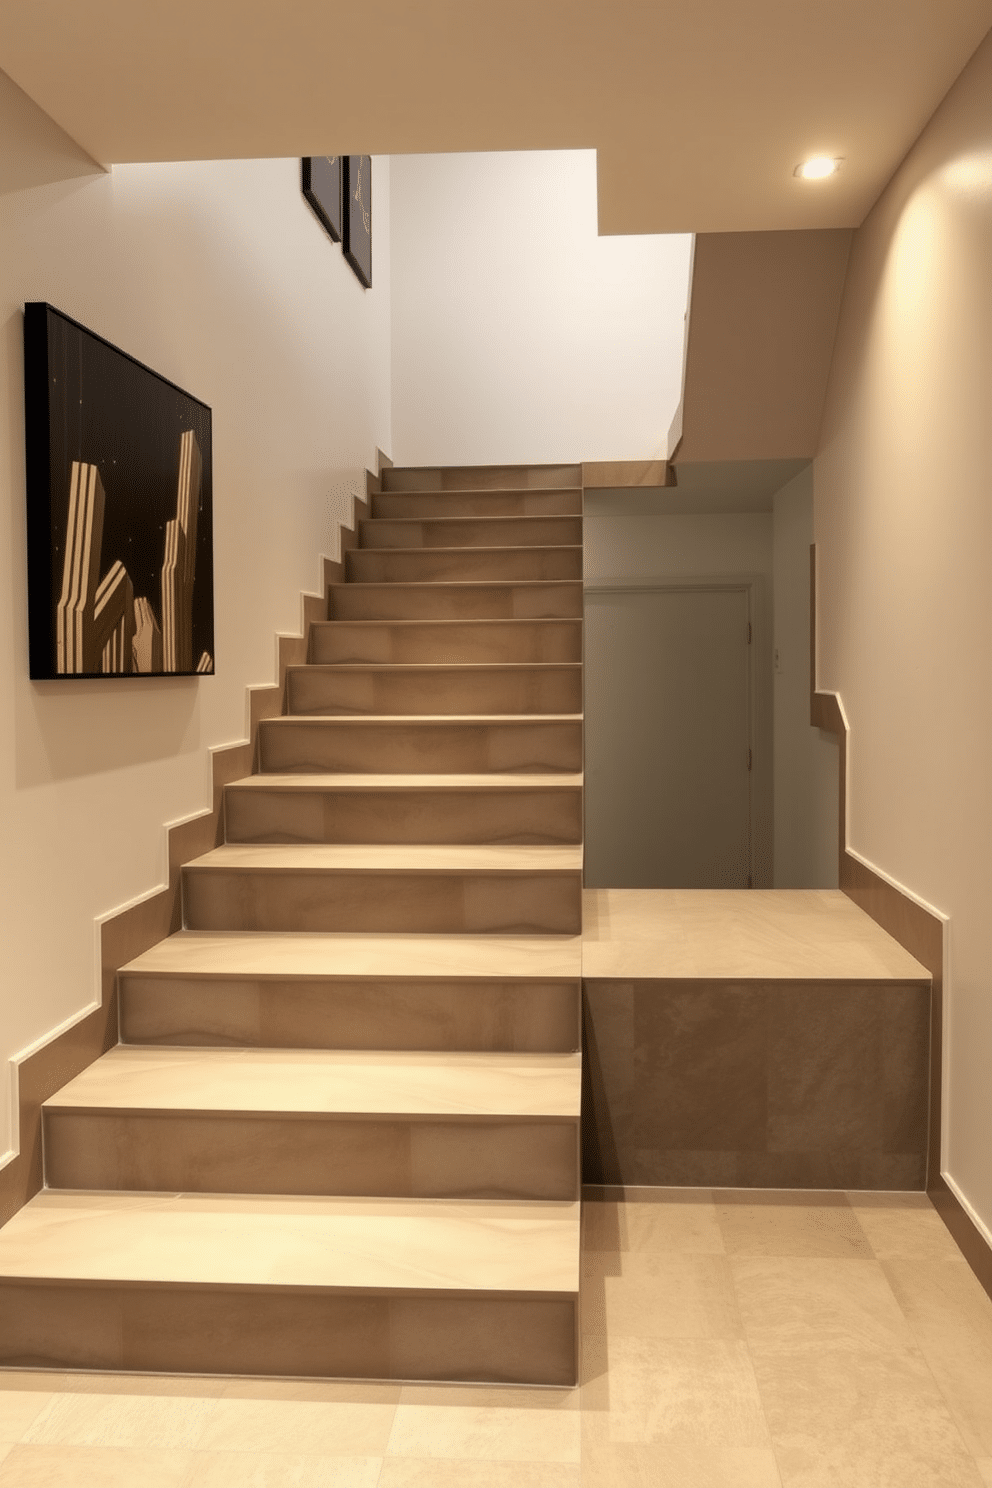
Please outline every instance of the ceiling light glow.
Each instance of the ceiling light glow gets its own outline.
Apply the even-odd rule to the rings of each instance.
[[[841,159],[822,156],[817,156],[809,159],[797,166],[794,173],[798,177],[807,180],[821,180],[830,177],[840,169]]]

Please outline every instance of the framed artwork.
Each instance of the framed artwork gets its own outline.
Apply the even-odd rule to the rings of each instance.
[[[362,284],[369,289],[372,283],[371,215],[371,156],[345,156],[344,160],[344,225],[343,248],[345,256]]]
[[[30,674],[33,679],[214,673],[211,408],[44,302],[26,304],[24,321],[29,630]]]
[[[302,157],[302,191],[311,208],[334,242],[340,242],[342,237],[342,157]]]

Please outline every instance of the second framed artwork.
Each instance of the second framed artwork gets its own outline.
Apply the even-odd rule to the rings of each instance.
[[[369,289],[372,284],[372,156],[351,155],[342,157],[343,167],[343,248],[345,256],[362,284]]]

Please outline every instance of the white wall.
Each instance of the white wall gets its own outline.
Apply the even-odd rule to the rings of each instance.
[[[851,726],[849,841],[857,852],[950,917],[951,974],[946,993],[945,1167],[950,1179],[992,1232],[992,771],[992,417],[992,111],[992,35],[954,86],[854,240],[818,459],[814,466],[821,682],[842,695]]]
[[[753,644],[755,666],[753,704],[754,765],[752,810],[755,856],[755,887],[771,887],[773,838],[772,815],[773,780],[771,646],[772,513],[665,515],[646,510],[641,493],[632,493],[627,501],[620,492],[587,497],[584,530],[586,585],[609,580],[621,583],[656,580],[659,584],[745,576],[754,580]],[[594,707],[597,678],[587,665],[584,678],[587,711]],[[586,794],[596,786],[590,777]],[[645,821],[644,830],[650,834],[651,822]]]
[[[682,354],[691,240],[688,236],[597,237],[596,154],[593,150],[392,157],[391,166],[393,344],[393,454],[398,463],[528,463],[666,457],[668,431],[681,395]]]
[[[772,529],[774,617],[773,624],[774,678],[774,883],[777,888],[836,888],[838,878],[838,744],[834,737],[810,726],[809,579],[809,549],[813,539],[813,478],[810,466],[774,495]]]
[[[245,685],[275,679],[274,633],[300,629],[300,591],[319,589],[319,552],[336,553],[338,518],[350,519],[350,494],[364,484],[362,471],[390,441],[388,162],[375,162],[375,289],[366,293],[301,199],[298,160],[119,167],[109,175],[90,175],[81,154],[0,74],[0,586],[0,817],[3,823],[3,968],[0,989],[0,1154],[10,1143],[8,1061],[12,1055],[83,1010],[96,997],[94,918],[159,886],[166,876],[164,825],[210,804],[208,747],[245,737]],[[27,300],[47,300],[206,401],[213,408],[216,677],[32,684],[28,681],[21,306]]]

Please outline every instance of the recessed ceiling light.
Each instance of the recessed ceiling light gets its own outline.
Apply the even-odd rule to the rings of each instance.
[[[794,175],[805,180],[821,180],[833,175],[840,169],[842,162],[841,158],[834,158],[823,156],[815,156],[796,166]]]

